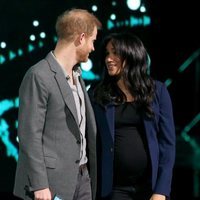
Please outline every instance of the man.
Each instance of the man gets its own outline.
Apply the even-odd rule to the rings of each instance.
[[[46,58],[42,60],[28,70],[23,80],[19,90],[20,105],[19,110],[19,126],[18,130],[19,142],[19,158],[17,166],[14,194],[26,200],[34,199],[37,200],[49,200],[53,199],[72,200],[90,200],[95,198],[96,186],[96,126],[93,112],[83,81],[80,76],[80,69],[75,66],[79,63],[87,61],[90,52],[94,50],[93,42],[95,41],[97,33],[97,28],[101,27],[99,20],[92,14],[85,10],[79,9],[73,9],[64,12],[57,20],[56,24],[56,28],[58,39],[55,50],[49,53]]]

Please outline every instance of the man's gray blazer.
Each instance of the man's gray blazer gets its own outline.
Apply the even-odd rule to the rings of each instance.
[[[32,193],[32,191],[46,188],[50,188],[53,193],[58,195],[65,200],[72,200],[77,182],[77,177],[79,169],[80,151],[80,131],[78,125],[78,120],[76,108],[72,92],[70,87],[61,68],[50,52],[46,58],[42,60],[28,70],[23,80],[19,90],[20,105],[18,118],[19,120],[18,134],[19,138],[19,159],[17,165],[14,193],[17,196],[29,200]],[[85,98],[86,110],[86,134],[87,148],[88,166],[91,179],[93,198],[96,191],[96,127],[94,115],[85,86],[81,78],[80,79]]]

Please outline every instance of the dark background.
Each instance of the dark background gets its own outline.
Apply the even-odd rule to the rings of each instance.
[[[172,200],[189,199],[187,200],[199,199],[200,195],[200,176],[199,172],[200,166],[200,129],[199,116],[196,124],[185,134],[184,129],[199,113],[199,107],[200,97],[199,93],[200,81],[200,60],[199,56],[194,60],[186,70],[182,73],[178,72],[179,67],[195,52],[200,49],[199,14],[199,8],[196,0],[186,1],[163,1],[159,0],[147,1],[142,1],[146,6],[148,10],[147,14],[151,17],[151,25],[146,27],[121,27],[108,30],[106,22],[112,12],[117,14],[117,19],[122,21],[137,13],[129,10],[126,5],[126,1],[118,0],[115,7],[111,6],[113,1],[105,0],[79,0],[35,0],[33,1],[21,0],[10,1],[6,0],[0,0],[0,41],[6,41],[7,45],[6,49],[0,49],[0,55],[7,57],[9,49],[16,53],[19,48],[27,50],[27,44],[36,44],[30,42],[29,37],[33,32],[37,36],[41,31],[45,31],[47,37],[43,40],[44,44],[43,48],[38,48],[31,52],[25,51],[23,55],[0,65],[0,102],[6,99],[15,99],[18,95],[18,89],[25,72],[29,67],[45,56],[48,52],[54,48],[55,43],[52,39],[55,35],[54,27],[57,16],[66,9],[74,7],[87,9],[91,11],[91,6],[95,3],[98,7],[98,11],[93,13],[103,22],[103,29],[99,32],[98,39],[95,45],[96,51],[92,53],[91,57],[94,61],[94,66],[93,71],[98,74],[102,73],[98,61],[101,40],[108,32],[128,30],[139,36],[143,41],[151,57],[151,74],[156,80],[165,81],[169,78],[173,80],[168,87],[172,100],[174,111],[177,139],[177,154],[172,187]],[[16,164],[15,160],[12,156],[8,156],[6,147],[1,136],[0,141],[0,199],[13,199],[12,194]],[[17,118],[17,108],[14,107],[0,116],[0,120],[4,119],[9,124],[10,140],[17,148],[15,123]],[[31,25],[34,19],[41,21],[39,27],[35,28]],[[90,80],[85,82],[89,84]]]

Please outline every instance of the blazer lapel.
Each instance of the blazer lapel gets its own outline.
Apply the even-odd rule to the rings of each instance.
[[[108,124],[109,130],[113,141],[114,143],[114,136],[115,130],[114,132],[115,120],[115,109],[114,105],[110,104],[106,106],[106,114],[105,112],[106,116],[106,120]]]
[[[78,119],[76,107],[75,102],[73,95],[73,94],[69,85],[65,77],[64,78],[64,74],[61,74],[61,75],[57,73],[55,76],[55,78],[57,82],[59,87],[64,100],[66,105],[71,112],[71,113],[73,116],[78,126]]]
[[[46,58],[50,66],[51,70],[55,72],[55,78],[57,82],[60,89],[61,94],[67,107],[70,111],[72,115],[78,126],[78,119],[76,107],[72,91],[65,77],[61,67],[53,57],[54,56],[50,53],[49,53]]]
[[[98,127],[102,136],[105,140],[105,137],[107,142],[113,141],[112,142],[113,144],[114,140],[114,106],[112,105],[108,105],[104,107],[98,104],[94,103],[95,115]]]

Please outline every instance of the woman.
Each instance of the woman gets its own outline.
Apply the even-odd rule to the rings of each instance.
[[[162,200],[169,199],[171,186],[172,174],[175,157],[175,134],[171,102],[169,94],[164,84],[151,78],[147,72],[149,61],[147,52],[140,39],[133,35],[126,33],[114,33],[106,37],[103,44],[103,49],[102,64],[105,68],[103,80],[92,90],[89,91],[96,118],[99,137],[99,183],[99,191],[101,199],[118,200]]]

